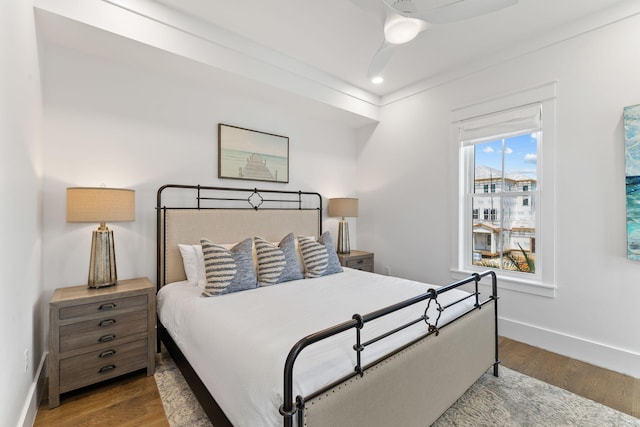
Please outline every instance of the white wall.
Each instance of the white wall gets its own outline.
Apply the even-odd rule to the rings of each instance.
[[[0,426],[17,426],[35,414],[34,397],[43,350],[43,306],[40,262],[41,258],[41,223],[40,210],[41,186],[40,180],[41,172],[39,130],[41,112],[40,89],[36,39],[31,1],[11,1],[1,0],[0,5],[0,65],[0,126],[0,197],[2,208],[0,224],[0,234],[4,243],[0,248],[0,334],[3,344],[0,354]]]
[[[451,281],[452,254],[456,243],[452,238],[455,226],[458,152],[450,140],[450,110],[554,80],[558,80],[555,202],[557,296],[553,299],[502,290],[500,304],[502,334],[589,362],[640,377],[640,280],[640,263],[626,260],[625,165],[622,111],[624,106],[640,103],[640,44],[640,16],[636,16],[440,86],[384,107],[380,124],[376,128],[363,129],[359,135],[358,173],[362,215],[358,218],[360,248],[376,252],[376,271],[388,266],[393,274],[443,284]]]
[[[155,215],[156,191],[163,183],[192,184],[318,191],[326,197],[355,195],[356,179],[355,165],[356,159],[355,131],[345,126],[309,117],[294,108],[287,109],[236,94],[214,81],[203,79],[191,80],[173,67],[163,67],[163,53],[154,64],[146,66],[120,62],[98,56],[101,50],[111,49],[109,45],[95,47],[96,55],[84,53],[47,43],[44,47],[43,80],[44,106],[43,129],[44,151],[44,286],[48,297],[55,288],[86,283],[91,234],[98,224],[72,224],[65,221],[65,189],[69,186],[108,186],[132,188],[136,190],[136,222],[107,224],[114,230],[119,278],[146,276],[155,282]],[[290,140],[290,183],[282,184],[217,179],[217,126],[219,122],[288,136]],[[325,228],[336,233],[337,219],[325,220]],[[194,65],[185,61],[185,68]]]

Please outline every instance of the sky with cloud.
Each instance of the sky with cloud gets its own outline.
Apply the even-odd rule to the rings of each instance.
[[[519,174],[528,176],[532,178],[537,178],[537,133],[517,136],[505,139],[504,148],[504,161],[505,169],[508,174]],[[498,140],[477,144],[475,146],[475,162],[476,166],[486,166],[500,170],[502,169],[502,155],[503,149],[502,140]]]

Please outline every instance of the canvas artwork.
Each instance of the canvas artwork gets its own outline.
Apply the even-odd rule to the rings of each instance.
[[[627,218],[627,253],[628,259],[635,260],[640,260],[640,104],[632,106],[628,106],[624,108],[624,123],[625,145],[626,169],[626,196]]]
[[[218,129],[219,138],[218,161],[218,178],[227,178],[288,183],[289,179],[289,149],[289,141],[287,137],[241,128],[223,124],[219,124]]]

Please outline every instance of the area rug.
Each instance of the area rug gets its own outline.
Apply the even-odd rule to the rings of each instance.
[[[603,427],[607,426],[624,427],[640,427],[640,420],[631,416],[504,367],[500,367],[500,377],[496,378],[489,372],[485,373],[465,394],[434,423],[432,427],[456,426],[461,427],[494,427],[498,426],[511,427]],[[164,351],[157,356],[155,377],[163,404],[170,426],[174,427],[211,426],[211,424],[169,355]]]

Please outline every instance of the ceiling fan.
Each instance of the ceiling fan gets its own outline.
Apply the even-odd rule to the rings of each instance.
[[[374,56],[369,68],[367,76],[373,81],[377,77],[381,82],[381,75],[382,71],[396,49],[402,44],[409,42],[432,25],[445,24],[460,21],[496,11],[507,7],[516,4],[519,0],[431,0],[427,1],[397,0],[381,0],[385,7],[386,13],[384,24],[384,30],[385,40]],[[416,3],[428,3],[423,10],[419,10]]]

